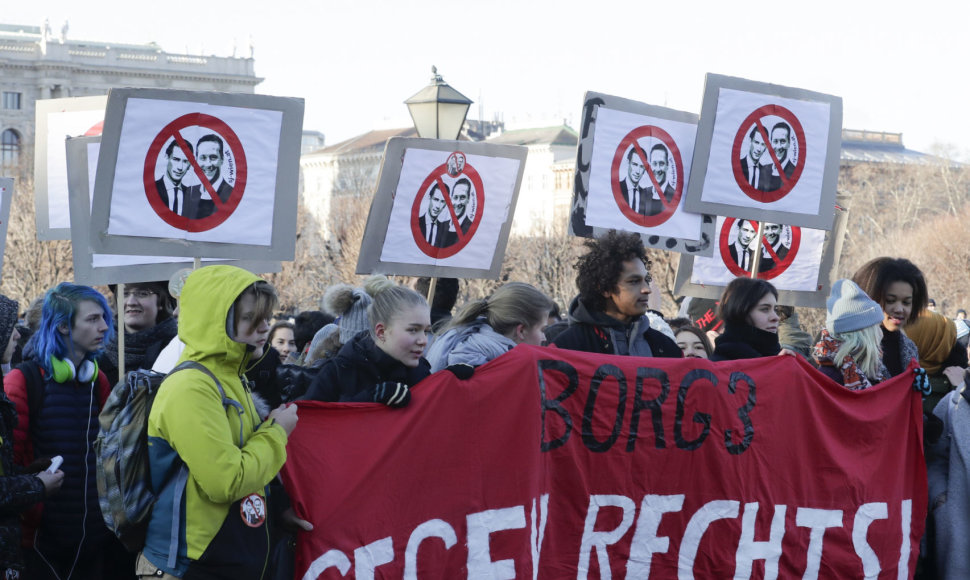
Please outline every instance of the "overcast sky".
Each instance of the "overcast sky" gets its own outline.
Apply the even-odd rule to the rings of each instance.
[[[258,93],[306,98],[305,129],[325,132],[328,145],[374,128],[411,125],[403,101],[428,83],[433,64],[448,83],[475,101],[468,118],[478,118],[481,103],[486,120],[501,112],[509,125],[542,126],[565,121],[577,128],[584,91],[592,90],[699,114],[705,73],[712,72],[842,96],[845,128],[903,132],[905,146],[926,152],[936,143],[954,146],[962,159],[970,156],[970,123],[966,58],[970,51],[970,3],[930,0],[918,3],[816,0],[812,2],[635,1],[431,0],[305,0],[138,3],[97,0],[46,0],[42,2],[4,2],[0,22],[39,25],[48,17],[56,36],[67,19],[71,38],[130,43],[157,42],[167,52],[223,55],[248,54],[251,36],[254,45],[256,74],[266,79],[257,89]]]

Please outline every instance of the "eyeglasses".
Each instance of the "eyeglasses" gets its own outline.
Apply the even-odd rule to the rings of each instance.
[[[145,299],[157,294],[157,292],[150,290],[142,289],[130,290],[126,289],[123,294],[123,298],[127,299],[133,296],[139,299]]]

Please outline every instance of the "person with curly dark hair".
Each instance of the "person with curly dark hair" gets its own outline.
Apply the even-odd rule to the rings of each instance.
[[[588,352],[637,356],[682,358],[682,351],[672,339],[650,326],[646,315],[650,290],[649,262],[639,235],[610,230],[604,237],[584,242],[589,251],[576,262],[578,295],[571,303],[569,309],[569,326],[551,342],[561,348]]]
[[[919,268],[909,260],[902,258],[880,257],[867,262],[855,272],[852,279],[864,292],[883,307],[884,317],[882,324],[883,335],[881,343],[883,351],[883,360],[891,376],[897,376],[904,371],[912,360],[918,360],[919,356],[917,346],[903,331],[904,326],[916,323],[928,303],[927,285],[923,274]]]

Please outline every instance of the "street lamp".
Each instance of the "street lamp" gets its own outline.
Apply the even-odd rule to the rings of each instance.
[[[433,77],[430,84],[405,101],[410,113],[419,137],[439,139],[457,139],[463,125],[472,101],[446,83],[438,73],[436,67],[432,66]]]

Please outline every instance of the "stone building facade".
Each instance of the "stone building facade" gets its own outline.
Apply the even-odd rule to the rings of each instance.
[[[124,87],[177,89],[245,93],[254,93],[257,85],[263,80],[255,75],[253,54],[246,57],[201,56],[169,53],[153,43],[142,45],[117,44],[102,40],[96,41],[75,40],[68,37],[66,26],[56,38],[47,26],[27,26],[0,24],[0,166],[16,165],[23,155],[31,155],[34,141],[35,102],[41,99],[104,95],[112,88]]]

